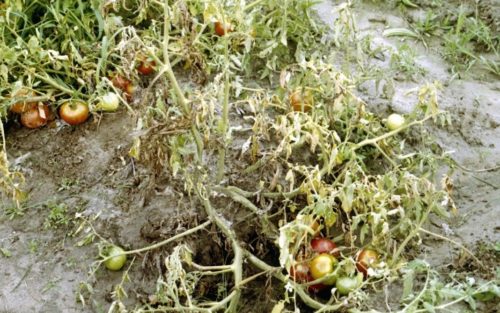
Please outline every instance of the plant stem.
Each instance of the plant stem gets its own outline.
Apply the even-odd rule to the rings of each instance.
[[[366,139],[360,142],[353,146],[352,150],[354,151],[367,145],[373,145],[382,140],[393,136],[404,130],[416,125],[420,125],[431,118],[432,118],[438,115],[437,114],[434,114],[427,116],[421,120],[411,122],[399,128],[386,133],[380,136],[374,138]]]
[[[184,95],[177,80],[172,68],[169,58],[168,43],[169,45],[169,29],[170,25],[169,14],[169,9],[168,0],[164,0],[164,27],[163,50],[164,63],[163,66],[168,78],[173,87],[175,93],[180,104],[184,114],[189,117],[191,113],[191,111],[188,105],[188,101]],[[199,161],[201,161],[203,153],[203,143],[202,138],[194,122],[191,127],[191,131],[195,141],[197,148],[197,156]]]
[[[165,245],[169,243],[177,240],[183,237],[187,236],[204,228],[211,224],[211,221],[207,221],[193,228],[187,230],[182,233],[178,234],[163,241],[156,243],[152,245],[137,249],[126,251],[123,253],[118,255],[126,255],[135,254],[147,251],[158,248]],[[102,263],[114,257],[119,256],[117,255],[113,255],[115,256],[110,256],[105,258],[100,261]]]
[[[214,222],[219,229],[227,238],[231,243],[234,255],[232,266],[234,283],[233,297],[230,300],[227,312],[237,312],[237,305],[238,305],[241,293],[240,286],[242,280],[243,272],[242,268],[243,266],[243,253],[242,249],[238,243],[236,235],[227,222],[222,219],[212,206],[208,198],[203,196],[201,190],[202,187],[199,184],[196,188],[197,195],[202,202],[205,208],[205,210],[210,219]]]
[[[483,268],[484,268],[484,265],[471,251],[461,244],[460,243],[448,238],[443,236],[427,230],[421,227],[418,229],[422,232],[440,239],[443,240],[447,241],[457,246],[467,252],[476,262],[479,265]]]
[[[227,145],[226,139],[227,135],[227,131],[229,122],[228,120],[229,110],[229,94],[230,90],[229,75],[229,62],[230,64],[229,55],[228,40],[229,34],[227,31],[226,34],[222,37],[224,41],[224,54],[225,58],[224,81],[223,108],[222,114],[222,118],[220,121],[219,130],[221,134],[222,138],[222,142],[223,146],[219,150],[219,156],[217,168],[217,172],[216,181],[219,182],[223,179],[225,168],[225,160]],[[227,25],[223,15],[222,21],[223,25]]]

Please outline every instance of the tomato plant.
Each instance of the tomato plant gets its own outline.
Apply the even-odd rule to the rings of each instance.
[[[28,128],[38,128],[43,126],[47,124],[50,119],[51,113],[49,107],[46,105],[32,105],[29,109],[21,114],[21,124]]]
[[[313,279],[319,279],[324,277],[330,274],[334,271],[336,266],[338,263],[337,259],[331,255],[326,253],[322,253],[313,258],[309,264],[310,272]],[[334,276],[323,282],[326,285],[332,285],[336,282],[336,277]]]
[[[395,113],[388,116],[390,117],[387,118],[387,122],[386,124],[389,130],[394,130],[398,129],[403,126],[403,125],[405,122],[405,118],[402,116],[398,114]]]
[[[124,265],[126,261],[127,258],[125,254],[122,253],[126,252],[121,248],[117,246],[113,246],[108,249],[106,257],[112,257],[104,262],[106,267],[110,270],[117,271],[121,269]]]
[[[310,111],[312,107],[314,102],[314,98],[312,92],[309,90],[303,91],[299,89],[293,91],[289,97],[289,100],[292,107],[294,111],[301,112],[306,112]]]
[[[79,101],[75,101],[71,102],[67,102],[62,105],[59,109],[59,114],[62,119],[67,123],[71,125],[77,125],[81,124],[87,120],[89,116],[89,109],[87,104],[83,102]]]
[[[334,255],[336,256],[340,255],[334,242],[326,238],[320,237],[316,237],[311,240],[311,247],[314,252],[321,253],[329,253]]]
[[[363,278],[363,276],[361,273],[357,273],[359,274],[353,277],[339,277],[336,282],[335,285],[339,294],[342,295],[346,295],[353,291],[361,286]]]
[[[369,268],[378,263],[379,255],[375,250],[369,249],[364,249],[359,252],[359,253],[357,257],[357,261],[356,266],[359,272],[361,272],[366,278],[368,269]]]
[[[97,110],[108,112],[112,112],[117,110],[119,106],[119,99],[117,95],[113,92],[110,92],[101,97],[101,98],[97,106],[96,107]]]

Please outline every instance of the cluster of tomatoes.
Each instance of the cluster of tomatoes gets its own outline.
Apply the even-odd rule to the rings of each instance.
[[[20,115],[20,120],[22,125],[28,128],[38,128],[44,126],[55,119],[55,115],[54,114],[46,103],[38,102],[30,102],[24,101],[15,103],[10,108],[10,112]],[[59,116],[67,123],[71,125],[77,125],[86,121],[89,116],[89,109],[87,104],[81,101],[69,101],[62,104],[59,108]],[[28,91],[26,89],[21,89],[15,96],[35,97],[34,92]]]
[[[30,102],[30,99],[36,97],[36,93],[28,88],[21,88],[12,96],[22,98],[27,98],[27,100],[14,103],[9,108],[10,112],[14,114],[20,115],[20,120],[22,125],[28,128],[38,128],[46,125],[55,119],[55,115],[47,103],[37,102]],[[83,123],[89,118],[90,114],[89,105],[83,101],[79,100],[71,100],[63,103],[58,109],[58,113],[60,118],[70,125],[78,125]],[[119,106],[119,98],[117,94],[113,92],[109,92],[102,96],[95,108],[97,111],[112,112],[117,110]],[[122,90],[127,101],[131,101],[135,90],[134,84],[129,80],[120,75],[115,75],[112,79],[113,86]],[[142,75],[149,75],[155,72],[155,61],[147,58],[142,58],[137,68],[138,73]]]
[[[361,286],[363,279],[367,277],[368,269],[376,266],[379,262],[379,255],[375,250],[369,249],[363,249],[358,252],[356,256],[356,266],[358,274],[354,276],[339,276],[335,273],[339,263],[340,252],[336,245],[332,240],[322,237],[314,237],[310,243],[310,249],[312,253],[312,257],[307,260],[300,260],[290,267],[290,277],[296,282],[308,284],[308,291],[312,293],[318,293],[326,289],[330,286],[335,286],[337,291],[341,295],[346,295]],[[321,280],[319,283],[310,283],[317,280]]]

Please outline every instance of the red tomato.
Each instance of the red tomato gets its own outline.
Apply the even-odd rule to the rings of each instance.
[[[71,125],[76,125],[80,124],[84,122],[88,119],[89,115],[89,110],[88,105],[83,102],[79,101],[75,101],[73,102],[67,102],[62,105],[59,110],[59,114],[62,119],[67,123]]]
[[[335,268],[338,263],[337,259],[331,255],[326,253],[322,253],[312,259],[309,265],[311,275],[314,280],[322,278],[331,273],[335,270]],[[326,285],[331,285],[335,284],[336,277],[332,277],[327,280],[328,281],[322,282]]]
[[[303,112],[307,112],[311,110],[314,100],[313,96],[311,92],[312,91],[307,90],[303,92],[299,89],[298,89],[293,92],[292,93],[289,98],[290,103],[294,111]]]
[[[150,75],[155,72],[155,68],[154,68],[156,64],[155,61],[148,58],[145,59],[140,61],[139,65],[137,68],[137,70],[140,74],[145,75]]]
[[[113,86],[123,91],[127,91],[127,90],[131,84],[132,82],[126,78],[118,74],[119,75],[115,75],[112,79],[112,82]]]
[[[233,31],[233,27],[231,23],[225,23],[218,21],[217,20],[214,24],[214,28],[215,32],[218,36],[224,36],[225,34]]]
[[[312,250],[318,253],[329,253],[334,255],[336,256],[340,255],[334,242],[326,238],[320,237],[316,237],[311,240],[311,246]]]
[[[21,114],[21,124],[28,128],[38,128],[44,126],[50,120],[51,114],[49,107],[46,105],[41,105],[39,106],[35,106],[26,111]]]
[[[363,274],[366,278],[368,268],[369,268],[378,263],[379,255],[375,250],[369,249],[364,249],[359,252],[359,253],[357,257],[357,261],[356,266],[359,272],[363,273]]]

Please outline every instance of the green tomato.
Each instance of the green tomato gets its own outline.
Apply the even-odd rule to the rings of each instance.
[[[389,116],[387,119],[387,125],[388,129],[392,131],[393,130],[400,129],[398,128],[402,127],[405,122],[405,118],[403,116],[394,113],[394,114],[389,115]]]
[[[126,261],[127,258],[125,254],[122,253],[126,252],[121,248],[117,246],[113,246],[108,249],[107,257],[112,257],[104,262],[106,267],[110,270],[117,271],[121,269],[124,265]]]
[[[357,276],[353,277],[342,277],[338,278],[336,282],[336,286],[337,290],[340,295],[348,295],[348,294],[361,286],[363,278],[363,276],[360,272]]]
[[[117,110],[119,106],[119,99],[117,95],[113,92],[109,92],[103,96],[102,97],[100,101],[96,107],[97,110],[102,111],[108,112],[112,112]]]

